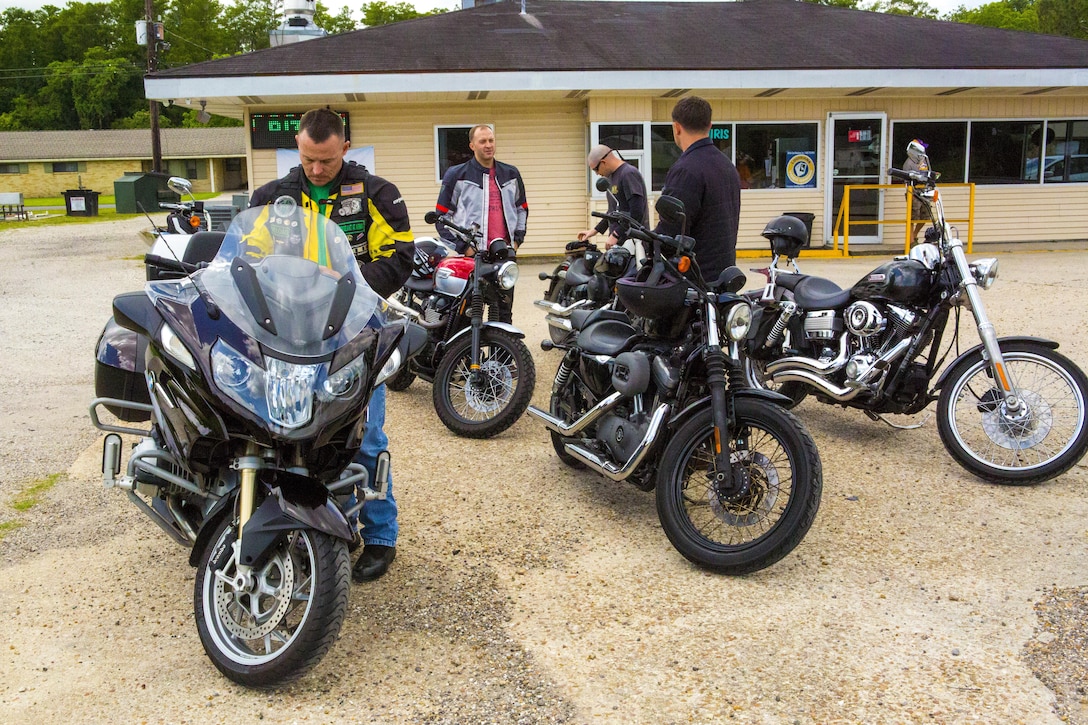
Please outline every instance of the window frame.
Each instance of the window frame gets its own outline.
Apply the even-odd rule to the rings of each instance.
[[[441,147],[439,134],[441,130],[454,129],[460,129],[471,130],[472,128],[481,124],[472,123],[468,124],[434,124],[433,129],[434,167],[435,171],[435,183],[441,184],[444,173],[441,167],[442,160],[440,152]],[[484,124],[491,128],[494,132],[494,124]],[[457,164],[450,163],[450,167]]]

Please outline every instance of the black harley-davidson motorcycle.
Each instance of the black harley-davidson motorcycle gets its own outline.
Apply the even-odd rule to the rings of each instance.
[[[616,282],[616,295],[628,312],[604,308],[571,311],[573,338],[559,346],[546,338],[541,347],[564,351],[553,385],[548,412],[530,406],[529,413],[546,424],[559,459],[574,468],[587,468],[611,480],[629,482],[646,491],[656,489],[657,512],[666,535],[677,550],[695,564],[721,573],[742,574],[768,567],[792,551],[808,532],[819,507],[822,485],[822,465],[814,441],[797,418],[779,404],[783,396],[746,386],[736,345],[746,337],[752,309],[736,292],[745,284],[744,274],[733,266],[708,283],[699,274],[691,237],[657,235],[623,213],[594,214],[630,224],[631,236],[650,245],[652,252],[636,274]],[[655,205],[660,216],[683,224],[683,204],[665,195]]]
[[[903,182],[914,198],[921,201],[932,221],[924,243],[914,246],[907,255],[881,265],[845,291],[829,280],[799,273],[794,259],[808,238],[804,225],[791,217],[777,217],[762,232],[770,241],[772,256],[765,289],[748,293],[756,310],[745,348],[745,367],[750,384],[777,390],[795,405],[811,393],[822,402],[856,408],[895,427],[918,427],[889,421],[886,414],[919,414],[935,400],[939,436],[953,458],[974,475],[995,483],[1021,485],[1046,481],[1068,470],[1083,457],[1088,446],[1088,380],[1078,366],[1057,351],[1058,342],[1027,336],[999,337],[986,314],[981,295],[997,279],[997,259],[967,260],[962,241],[946,221],[935,172],[889,169],[890,176]],[[981,342],[942,366],[954,346],[958,349],[960,312],[964,307],[972,314]],[[925,168],[931,168],[922,143],[910,143],[907,154]],[[793,273],[778,268],[783,258],[792,262]]]
[[[197,568],[193,606],[198,633],[207,655],[223,674],[242,685],[265,688],[291,681],[316,664],[334,643],[348,608],[349,544],[357,538],[349,521],[367,501],[386,497],[390,454],[379,453],[375,481],[352,459],[361,445],[370,393],[422,345],[424,334],[391,308],[365,283],[346,237],[337,225],[283,198],[273,205],[244,211],[235,218],[214,255],[197,266],[173,261],[174,279],[148,282],[145,291],[123,294],[113,300],[113,315],[98,343],[92,422],[104,432],[103,481],[121,490],[177,543],[191,548],[190,563]],[[137,436],[123,475],[121,433]],[[147,262],[167,269],[172,260],[150,256]],[[101,414],[103,407],[122,422],[116,424]]]
[[[491,438],[513,425],[526,410],[535,387],[535,363],[523,339],[525,334],[510,323],[485,320],[485,306],[496,304],[499,294],[514,287],[518,278],[518,266],[511,250],[501,238],[484,245],[479,228],[463,228],[435,212],[428,212],[425,219],[428,224],[441,223],[474,251],[473,257],[455,255],[451,247],[436,239],[417,239],[413,273],[406,284],[391,300],[416,317],[428,334],[426,348],[386,384],[393,391],[406,390],[417,377],[432,383],[433,402],[438,415],[445,426],[458,435],[471,438]]]

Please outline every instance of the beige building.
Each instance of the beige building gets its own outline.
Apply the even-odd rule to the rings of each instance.
[[[468,126],[483,122],[495,126],[499,159],[519,166],[526,183],[530,213],[524,254],[554,254],[590,221],[589,211],[605,206],[583,161],[589,146],[605,141],[641,169],[654,196],[679,152],[671,140],[670,112],[677,98],[690,93],[706,97],[714,109],[713,141],[735,162],[745,181],[738,248],[764,249],[760,232],[767,220],[783,212],[812,213],[814,245],[830,240],[845,187],[850,186],[852,220],[905,219],[902,190],[858,190],[857,185],[888,183],[887,168],[902,166],[909,139],[925,140],[942,181],[949,218],[967,220],[971,182],[974,186],[974,229],[958,224],[976,242],[1088,240],[1088,42],[783,0],[712,3],[530,1],[497,3],[156,73],[144,83],[152,99],[201,98],[213,112],[246,120],[250,184],[255,187],[283,173],[294,145],[291,124],[308,108],[327,105],[347,116],[352,146],[369,152],[373,171],[395,182],[404,195],[418,235],[434,232],[421,224],[424,211],[434,208],[443,169],[463,159]],[[852,226],[850,245],[904,240],[904,223]]]
[[[146,172],[152,169],[150,130],[109,130],[0,132],[0,192],[21,192],[25,198],[57,197],[66,190],[85,188],[111,196],[114,192],[114,181],[128,172]],[[246,188],[248,181],[245,128],[225,128],[161,129],[162,172],[189,178],[196,192],[218,192]]]

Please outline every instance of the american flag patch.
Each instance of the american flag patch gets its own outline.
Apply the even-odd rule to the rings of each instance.
[[[363,193],[364,189],[364,183],[356,183],[356,184],[341,186],[340,191],[341,195],[358,194]]]

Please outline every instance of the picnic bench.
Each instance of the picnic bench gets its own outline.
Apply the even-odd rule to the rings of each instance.
[[[0,219],[5,221],[10,220],[28,220],[29,216],[23,202],[23,194],[19,192],[0,192]]]

